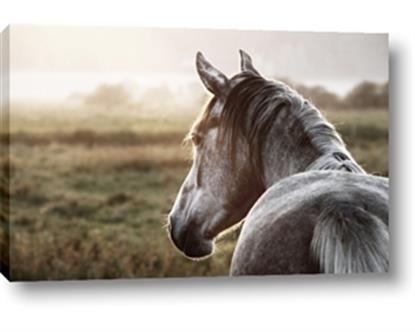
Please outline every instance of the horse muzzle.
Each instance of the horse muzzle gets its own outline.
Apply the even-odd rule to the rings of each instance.
[[[180,220],[176,217],[170,214],[169,219],[169,230],[170,238],[175,247],[181,251],[185,255],[190,258],[200,258],[205,257],[211,254],[213,250],[213,240],[203,238],[198,230],[195,226],[195,222],[187,222]]]

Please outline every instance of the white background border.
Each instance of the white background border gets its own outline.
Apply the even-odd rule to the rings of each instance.
[[[214,330],[287,331],[382,331],[415,330],[414,271],[415,263],[414,194],[414,97],[414,71],[415,45],[413,12],[409,1],[304,1],[227,1],[223,0],[195,1],[122,1],[51,1],[38,0],[34,1],[2,0],[0,8],[0,28],[10,23],[27,23],[57,25],[137,26],[251,29],[262,30],[372,32],[388,32],[390,36],[391,62],[391,106],[390,110],[391,132],[390,139],[392,263],[392,272],[387,276],[353,276],[349,277],[311,276],[229,279],[225,278],[63,282],[20,283],[10,284],[0,277],[0,327],[2,331],[26,330],[57,331],[121,331],[176,330],[210,331]]]

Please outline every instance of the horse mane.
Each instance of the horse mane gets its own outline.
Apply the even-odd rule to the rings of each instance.
[[[262,171],[262,162],[261,153],[265,139],[278,117],[284,113],[289,113],[291,118],[294,122],[293,127],[296,127],[295,133],[298,141],[304,144],[311,144],[322,155],[333,149],[333,141],[339,148],[344,148],[344,143],[334,128],[321,114],[316,107],[282,82],[267,80],[260,76],[244,72],[244,79],[233,88],[226,99],[220,121],[221,136],[223,141],[231,143],[232,161],[235,157],[235,146],[237,138],[242,134],[247,140],[250,148],[253,165],[258,171]]]
[[[311,145],[321,157],[311,164],[307,169],[336,170],[358,173],[364,172],[362,168],[356,163],[347,151],[344,143],[332,124],[328,122],[314,105],[284,83],[267,79],[249,72],[243,72],[234,77],[242,80],[230,90],[219,119],[211,115],[213,106],[218,98],[213,97],[199,117],[194,123],[187,139],[195,132],[206,132],[210,127],[219,126],[219,147],[228,144],[230,153],[231,162],[233,166],[236,158],[236,142],[240,136],[247,140],[249,146],[251,159],[256,174],[263,174],[262,155],[263,145],[270,130],[276,121],[284,121],[283,117],[289,116],[291,121],[290,128],[300,144]]]

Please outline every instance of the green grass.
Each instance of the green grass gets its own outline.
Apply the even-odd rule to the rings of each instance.
[[[378,175],[388,176],[389,172],[388,149],[388,140],[389,136],[388,125],[388,113],[384,111],[372,110],[364,110],[360,111],[352,111],[328,112],[324,115],[333,123],[341,135],[349,150],[357,161],[367,172]]]
[[[219,239],[215,254],[205,261],[190,261],[175,250],[169,240],[165,229],[166,217],[190,165],[190,152],[181,145],[181,141],[195,116],[153,118],[132,113],[91,114],[87,115],[45,112],[36,114],[14,112],[11,124],[11,162],[10,243],[11,277],[19,280],[187,276],[227,275],[231,257],[237,237],[237,231],[230,232]],[[386,112],[344,112],[327,112],[327,117],[335,123],[355,158],[371,173],[388,175],[388,124]]]

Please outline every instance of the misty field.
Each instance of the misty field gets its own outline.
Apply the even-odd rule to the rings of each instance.
[[[109,278],[227,275],[238,231],[234,230],[224,235],[218,240],[215,254],[204,261],[192,261],[185,258],[174,249],[167,236],[165,225],[168,212],[191,163],[190,147],[182,146],[182,139],[197,114],[179,115],[145,115],[130,110],[121,112],[104,112],[100,110],[85,112],[81,110],[46,111],[14,110],[11,115],[10,180],[10,278],[19,280]],[[368,172],[388,177],[388,113],[383,111],[353,111],[329,112],[325,115],[335,124],[353,155]]]

